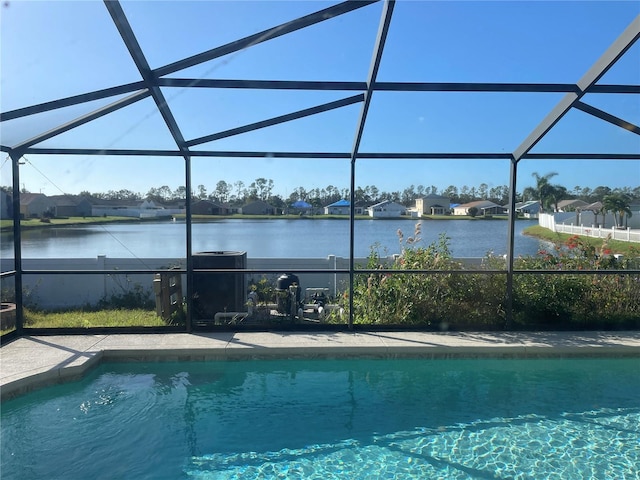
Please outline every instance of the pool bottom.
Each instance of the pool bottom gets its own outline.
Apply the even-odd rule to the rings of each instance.
[[[561,419],[553,420],[533,415],[514,418],[501,418],[433,429],[420,429],[376,437],[371,444],[363,444],[356,440],[269,452],[250,452],[206,455],[192,458],[185,471],[188,477],[202,480],[276,478],[299,479],[355,479],[382,478],[391,480],[437,478],[456,479],[483,478],[534,479],[637,479],[639,474],[640,456],[639,431],[640,409],[607,409],[573,414],[567,412]]]

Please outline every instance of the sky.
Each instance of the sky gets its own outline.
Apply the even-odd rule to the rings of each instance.
[[[377,81],[576,83],[640,12],[640,1],[587,1],[483,2],[401,0],[396,3]],[[0,7],[0,110],[4,112],[47,101],[140,80],[140,76],[102,1],[4,1]],[[374,92],[359,152],[513,152],[564,95],[560,93]],[[344,81],[366,81],[383,5],[379,2],[313,26],[170,75],[177,78]],[[166,1],[126,1],[121,4],[151,68],[156,68],[327,7],[337,2],[293,1]],[[151,188],[166,185],[173,189],[186,183],[183,158],[60,156],[27,155],[20,168],[20,184],[28,190],[49,195],[126,189],[144,194]],[[351,96],[359,92],[182,88],[162,88],[184,137],[188,140]],[[203,185],[212,193],[218,181],[252,183],[257,177],[274,180],[274,192],[287,197],[295,188],[349,188],[350,160],[192,158],[192,185]],[[292,151],[351,152],[361,108],[361,103],[197,146],[193,150]],[[410,186],[499,186],[509,183],[509,160],[373,160],[359,159],[356,163],[356,186],[374,185],[381,191],[401,191]],[[175,143],[150,97],[130,106],[36,145],[44,147],[130,148],[176,149]],[[532,149],[532,153],[640,153],[640,136],[573,109]],[[523,159],[518,166],[518,192],[533,184],[532,173],[558,172],[553,181],[567,187],[637,187],[640,183],[640,161],[544,161]],[[11,146],[122,98],[118,96],[0,123],[0,144]],[[586,94],[582,101],[640,126],[640,96],[627,94]],[[598,83],[640,85],[640,41],[636,43]],[[11,185],[11,163],[2,153],[0,184]]]

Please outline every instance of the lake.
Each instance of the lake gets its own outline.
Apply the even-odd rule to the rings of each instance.
[[[246,251],[249,258],[325,258],[329,255],[349,257],[349,221],[336,219],[301,219],[223,219],[209,222],[193,223],[193,252],[208,251]],[[101,255],[117,258],[173,258],[186,256],[186,230],[184,222],[160,221],[154,222],[52,227],[22,231],[22,258],[89,258]],[[416,223],[421,222],[421,240],[417,246],[425,246],[437,241],[442,232],[450,238],[450,247],[455,257],[484,257],[488,251],[498,255],[506,253],[508,221],[502,220],[418,220],[396,219],[374,220],[356,220],[354,238],[356,257],[367,257],[374,245],[382,256],[401,252],[397,230],[402,230],[405,239],[413,235]],[[524,228],[537,224],[537,220],[518,220],[516,224],[515,255],[534,255],[541,248],[541,241],[521,234]],[[13,258],[12,233],[2,233],[1,252],[3,258]]]

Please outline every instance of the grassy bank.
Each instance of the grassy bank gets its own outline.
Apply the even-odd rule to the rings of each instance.
[[[62,226],[85,225],[93,224],[116,223],[123,223],[140,222],[142,219],[131,217],[107,216],[101,217],[65,217],[48,219],[48,221],[42,221],[37,218],[21,220],[20,224],[22,229],[41,228],[47,228],[53,226]],[[13,220],[0,220],[0,231],[13,231]]]
[[[615,240],[609,240],[582,236],[581,239],[598,250],[602,247],[605,242],[612,253],[621,254],[628,256],[636,256],[640,255],[640,244]],[[574,235],[562,233],[557,233],[538,225],[534,225],[523,230],[523,234],[549,241],[555,244],[563,244]]]

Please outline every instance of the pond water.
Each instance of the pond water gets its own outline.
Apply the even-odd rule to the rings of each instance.
[[[193,252],[206,251],[246,251],[249,258],[325,258],[329,255],[349,257],[350,224],[347,220],[301,218],[264,220],[244,219],[226,219],[210,222],[193,224]],[[99,255],[120,258],[176,258],[186,256],[186,230],[184,222],[155,222],[53,227],[22,231],[22,258],[90,258]],[[441,233],[449,237],[451,249],[455,257],[483,257],[489,252],[505,255],[507,248],[507,220],[421,220],[420,247],[437,241]],[[400,253],[398,230],[402,231],[405,240],[413,235],[418,220],[391,219],[387,220],[357,220],[354,225],[354,243],[355,257],[366,257],[374,245],[382,256]],[[540,240],[521,234],[524,228],[536,224],[536,220],[520,220],[516,222],[515,255],[533,255],[541,248]],[[13,257],[12,234],[2,233],[1,255],[7,259]]]

